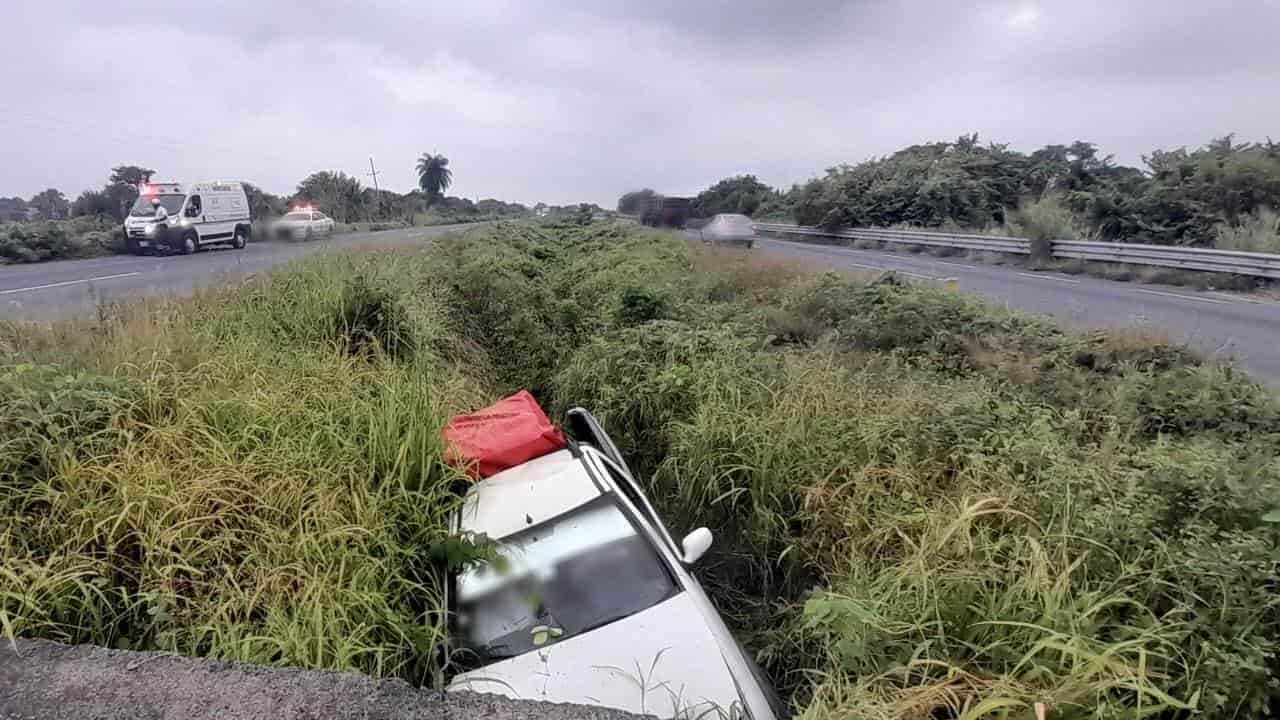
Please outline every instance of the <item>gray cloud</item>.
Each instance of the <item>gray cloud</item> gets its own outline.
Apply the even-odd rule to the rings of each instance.
[[[911,144],[975,131],[1023,149],[1087,138],[1128,163],[1155,147],[1200,143],[1230,131],[1250,140],[1280,134],[1280,97],[1272,90],[1280,63],[1280,4],[1273,0],[1203,3],[1191,0],[923,2],[622,1],[527,3],[487,0],[453,4],[252,3],[240,0],[194,6],[142,1],[119,7],[79,0],[41,5],[10,3],[0,9],[0,27],[11,28],[0,48],[0,66],[6,68],[6,102],[0,106],[0,195],[28,195],[52,185],[72,194],[101,182],[111,164],[144,163],[171,177],[243,177],[282,193],[313,169],[338,169],[361,175],[374,154],[386,185],[403,190],[413,186],[412,158],[434,149],[451,156],[458,193],[527,201],[611,203],[624,190],[645,184],[669,192],[694,192],[728,173],[754,172],[775,185],[800,181],[835,163],[857,161]]]

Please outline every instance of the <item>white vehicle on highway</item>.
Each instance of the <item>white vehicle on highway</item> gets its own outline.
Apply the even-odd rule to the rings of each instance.
[[[152,182],[141,186],[139,196],[123,223],[127,249],[136,254],[152,250],[174,250],[189,255],[209,245],[226,244],[241,250],[251,238],[250,210],[242,183],[231,181],[207,181],[194,183]]]
[[[674,542],[609,438],[589,413],[577,408],[568,414],[569,446],[489,476],[470,487],[457,521],[459,530],[497,540],[501,561],[472,569],[452,578],[451,613],[455,650],[452,660],[464,670],[453,678],[448,689],[494,693],[521,699],[603,706],[666,718],[743,718],[773,720],[783,714],[770,685],[745,650],[735,640],[690,569],[711,546],[713,534],[705,527],[692,531],[678,544]]]
[[[701,230],[701,236],[704,242],[716,245],[741,245],[749,248],[753,247],[755,240],[755,232],[753,222],[748,216],[740,214],[716,214]]]
[[[323,213],[310,207],[299,207],[290,211],[274,223],[272,232],[277,238],[286,239],[310,240],[318,237],[331,235],[334,231],[335,225],[334,220]]]

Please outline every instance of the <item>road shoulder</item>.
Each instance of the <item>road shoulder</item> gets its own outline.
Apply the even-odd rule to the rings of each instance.
[[[123,651],[91,646],[70,646],[46,641],[20,639],[0,642],[0,720],[96,718],[227,720],[291,718],[360,718],[365,720],[471,718],[506,718],[526,720],[629,720],[637,716],[601,708],[520,701],[472,693],[445,693],[416,689],[401,680],[377,680],[358,674],[256,666],[242,663],[196,659],[167,654]]]

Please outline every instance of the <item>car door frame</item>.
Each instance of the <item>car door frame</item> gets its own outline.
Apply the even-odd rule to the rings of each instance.
[[[739,675],[744,673],[754,684],[753,702],[771,710],[774,720],[786,717],[785,708],[772,684],[751,655],[736,637],[684,558],[682,547],[676,545],[661,518],[652,507],[647,497],[634,481],[623,477],[620,469],[602,452],[593,446],[582,446],[580,450],[590,472],[597,475],[597,481],[605,483],[637,521],[649,539],[670,564],[678,583],[700,609],[705,624],[718,641],[718,650],[742,696],[746,691]],[[637,507],[621,485],[628,482],[644,502],[644,508]],[[616,475],[609,472],[610,466],[616,471]]]
[[[683,549],[675,541],[646,495],[626,470],[615,463],[600,450],[594,446],[586,445],[579,448],[588,464],[588,470],[601,482],[625,502],[646,527],[652,541],[664,548],[678,564],[685,566]]]

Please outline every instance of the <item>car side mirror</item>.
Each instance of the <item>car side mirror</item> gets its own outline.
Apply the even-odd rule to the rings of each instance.
[[[187,217],[194,218],[200,216],[200,208],[193,206],[187,208],[185,214]]]
[[[682,540],[683,562],[688,565],[694,565],[710,549],[713,543],[713,533],[705,527],[701,527],[692,531]]]

